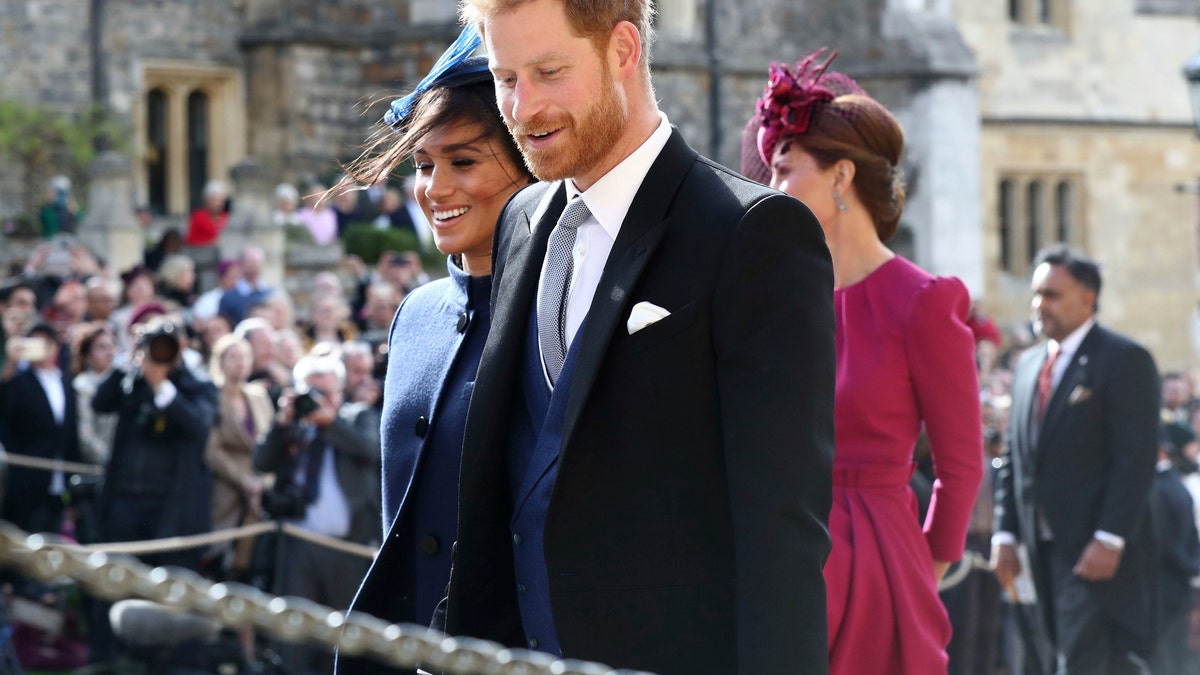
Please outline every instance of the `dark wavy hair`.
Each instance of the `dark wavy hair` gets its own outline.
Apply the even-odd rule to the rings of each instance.
[[[357,159],[345,166],[346,177],[325,194],[337,194],[351,185],[371,185],[390,176],[400,164],[410,158],[434,129],[460,124],[470,124],[480,131],[475,140],[487,139],[493,141],[500,147],[504,159],[521,173],[510,177],[518,184],[532,182],[533,178],[526,167],[520,152],[509,132],[496,104],[494,84],[489,80],[458,87],[434,86],[419,95],[410,114],[398,130],[381,122],[368,140],[362,153]]]

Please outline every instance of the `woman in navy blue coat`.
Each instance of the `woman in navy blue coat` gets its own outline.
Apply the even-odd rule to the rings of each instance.
[[[384,543],[351,608],[391,621],[429,624],[448,581],[457,520],[458,479],[464,423],[475,376],[490,323],[489,309],[492,235],[501,210],[512,194],[532,181],[497,109],[492,79],[485,57],[467,57],[478,46],[478,36],[469,28],[447,52],[413,94],[395,102],[383,122],[389,127],[351,168],[350,176],[365,185],[391,173],[399,162],[411,157],[415,168],[415,197],[431,226],[437,248],[449,256],[449,277],[424,285],[407,296],[391,325],[381,429]],[[379,664],[357,666],[353,660],[340,659],[338,672],[379,672]]]

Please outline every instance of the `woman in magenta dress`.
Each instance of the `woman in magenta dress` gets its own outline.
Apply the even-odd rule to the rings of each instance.
[[[771,170],[771,185],[804,201],[820,219],[834,262],[837,365],[835,420],[834,505],[829,519],[833,545],[826,567],[831,671],[832,675],[945,674],[951,627],[937,593],[937,583],[948,565],[962,556],[969,517],[981,480],[983,466],[980,409],[972,334],[966,325],[970,296],[958,278],[932,276],[883,245],[897,230],[905,196],[899,168],[904,135],[896,119],[845,75],[826,72],[819,52],[798,63],[794,72],[777,63],[758,107],[760,156]],[[914,470],[913,449],[922,428],[928,432],[937,480],[923,528],[909,480]]]

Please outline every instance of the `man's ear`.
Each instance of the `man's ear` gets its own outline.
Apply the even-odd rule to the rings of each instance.
[[[610,37],[608,56],[610,60],[610,66],[618,80],[624,80],[630,78],[636,73],[641,57],[641,42],[639,30],[631,23],[627,21],[622,21],[615,26]]]

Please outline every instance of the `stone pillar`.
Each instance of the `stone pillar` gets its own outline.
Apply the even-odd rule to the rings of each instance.
[[[283,288],[286,259],[285,231],[272,223],[271,216],[273,201],[274,181],[270,171],[253,159],[246,159],[234,166],[230,172],[233,185],[233,205],[227,226],[221,236],[220,243],[221,257],[238,257],[245,246],[252,243],[259,246],[266,252],[262,278],[265,283],[276,288]]]
[[[133,207],[135,198],[131,160],[119,152],[108,150],[100,153],[89,166],[89,190],[86,214],[78,229],[78,236],[82,242],[108,263],[108,268],[114,276],[143,260],[144,236],[138,225]]]

